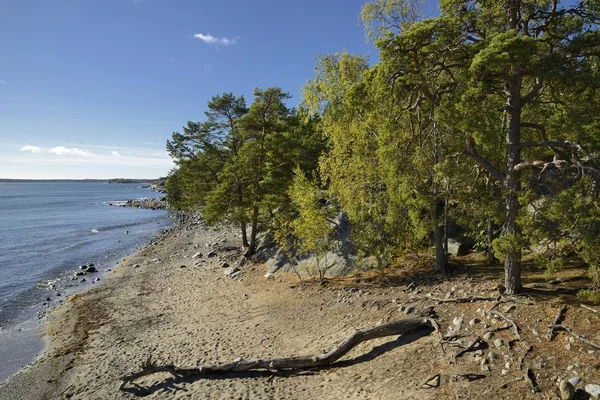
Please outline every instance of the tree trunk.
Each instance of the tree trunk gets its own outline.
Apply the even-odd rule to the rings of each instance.
[[[521,291],[521,263],[520,228],[517,221],[520,209],[520,205],[518,197],[521,189],[521,173],[513,168],[520,163],[521,103],[521,98],[522,72],[518,70],[512,74],[512,79],[507,83],[509,94],[507,100],[507,108],[509,123],[506,140],[507,146],[506,173],[506,213],[505,234],[510,238],[510,246],[504,263],[505,275],[505,285],[507,294],[515,294]]]
[[[254,255],[256,251],[256,240],[258,225],[259,206],[254,206],[253,209],[252,224],[250,241],[249,248],[247,255],[250,256]]]
[[[445,245],[445,224],[443,220],[444,208],[444,201],[437,201],[434,207],[433,212],[434,234],[435,256],[436,269],[441,272],[446,272],[447,256]]]
[[[489,218],[488,222],[487,231],[487,251],[488,263],[492,265],[497,263],[498,260],[496,258],[494,254],[493,246],[492,245],[494,238],[495,225],[492,218]]]
[[[240,223],[241,232],[242,236],[242,243],[244,248],[248,248],[249,246],[247,236],[246,225],[247,225],[245,220],[242,220]],[[237,184],[236,187],[237,194],[239,207],[242,208],[243,206],[243,196],[242,189],[240,184]]]
[[[246,228],[247,228],[246,223],[247,222],[244,221],[240,222],[240,226],[242,238],[242,244],[244,248],[248,248],[249,246]]]

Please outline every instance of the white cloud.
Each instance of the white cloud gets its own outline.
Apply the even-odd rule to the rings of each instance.
[[[226,46],[238,43],[237,42],[238,38],[236,37],[230,39],[225,37],[221,38],[219,38],[215,37],[210,34],[205,34],[199,33],[194,35],[194,38],[198,39],[208,44],[210,44],[221,45]]]
[[[41,148],[37,146],[31,146],[27,145],[29,146],[24,146],[20,148],[20,151],[29,151],[32,153],[38,154],[42,152]]]
[[[111,151],[111,155],[116,156],[120,156],[121,154],[117,151]]]
[[[93,153],[90,152],[86,150],[79,149],[74,147],[68,148],[62,146],[58,146],[52,148],[48,150],[48,152],[59,156],[71,155],[80,156],[93,156]]]

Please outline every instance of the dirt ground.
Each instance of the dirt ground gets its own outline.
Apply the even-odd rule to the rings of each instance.
[[[583,269],[573,268],[562,272],[560,282],[536,271],[525,273],[527,293],[519,298],[447,304],[434,299],[499,297],[500,269],[487,267],[475,257],[463,259],[453,273],[442,276],[429,272],[416,261],[411,268],[397,268],[319,283],[300,283],[295,276],[277,275],[266,281],[264,266],[249,264],[241,267],[242,274],[235,278],[224,275],[223,263],[235,264],[240,257],[238,233],[227,229],[217,231],[186,225],[123,261],[99,286],[70,298],[66,304],[53,312],[45,329],[51,343],[44,357],[0,387],[0,399],[133,399],[143,396],[150,399],[541,399],[558,398],[558,380],[579,377],[577,398],[588,398],[583,389],[586,384],[600,384],[600,352],[567,332],[556,332],[549,340],[548,329],[562,305],[568,306],[563,323],[593,342],[600,343],[600,314],[581,307],[581,300],[574,295],[574,288],[588,284]],[[137,380],[124,391],[119,390],[120,377],[139,370],[149,356],[154,363],[187,366],[233,362],[238,356],[246,360],[322,353],[333,348],[356,330],[403,318],[433,316],[441,331],[426,331],[404,336],[382,338],[362,343],[330,368],[291,374],[261,372],[203,378],[174,379],[169,374],[158,374]],[[481,345],[455,359],[454,355],[479,338]],[[434,378],[429,386],[423,383],[439,374],[439,385]],[[208,259],[210,251],[218,255]]]

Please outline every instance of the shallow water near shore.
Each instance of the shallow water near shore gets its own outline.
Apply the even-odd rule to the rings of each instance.
[[[0,382],[34,359],[43,349],[43,341],[37,337],[37,327],[46,312],[70,294],[93,284],[96,279],[102,279],[102,272],[118,263],[122,257],[138,249],[149,240],[171,224],[168,212],[109,206],[109,203],[134,199],[162,196],[137,184],[109,184],[98,182],[0,182]],[[92,264],[98,269],[98,273],[76,276],[80,266]]]

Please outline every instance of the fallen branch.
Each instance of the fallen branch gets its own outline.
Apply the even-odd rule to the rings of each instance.
[[[567,310],[567,306],[563,305],[558,311],[552,325],[550,325],[548,335],[548,340],[552,342],[554,331],[554,327],[559,325],[562,321]]]
[[[563,325],[554,325],[549,327],[554,331],[565,331],[567,332],[577,339],[593,348],[597,350],[600,350],[600,345],[590,341],[585,336],[575,333],[570,327]]]
[[[597,314],[600,314],[600,311],[594,309],[590,307],[583,304],[579,305],[583,308],[584,308]]]
[[[515,336],[518,341],[522,341],[519,333],[519,328],[515,322],[502,314],[498,312],[489,310],[489,313],[511,324],[513,328],[513,331]]]
[[[169,373],[176,378],[193,377],[253,371],[291,371],[330,365],[342,357],[359,344],[365,341],[388,336],[409,334],[425,328],[433,330],[433,326],[429,320],[412,318],[393,322],[368,329],[358,330],[347,339],[331,351],[320,355],[304,356],[286,358],[247,360],[234,361],[234,363],[211,365],[196,367],[179,367],[172,365],[155,365],[149,360],[141,366],[143,370],[121,377],[120,391],[124,389],[126,385],[139,378],[159,373]]]

